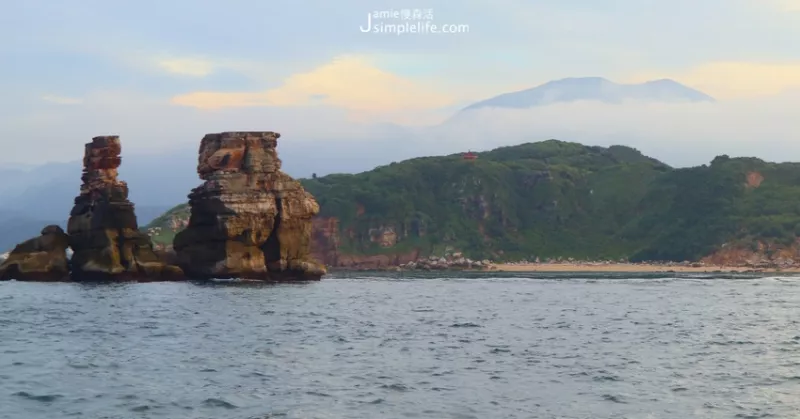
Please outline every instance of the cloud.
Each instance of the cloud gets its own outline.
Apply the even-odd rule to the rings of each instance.
[[[775,95],[787,90],[800,87],[800,61],[789,63],[724,62],[714,62],[700,65],[685,71],[671,72],[662,72],[639,75],[631,78],[638,82],[663,78],[670,78],[702,91],[718,99],[752,98]]]
[[[203,77],[212,74],[215,69],[215,65],[210,61],[204,59],[192,58],[177,58],[175,59],[165,59],[157,62],[158,67],[170,73],[198,77]]]
[[[82,104],[83,100],[79,98],[66,97],[60,96],[50,95],[46,95],[41,98],[44,101],[57,104],[66,105],[73,105]]]
[[[376,67],[368,58],[361,56],[341,56],[311,71],[292,75],[285,80],[282,85],[276,88],[260,92],[236,92],[202,91],[184,94],[172,98],[172,104],[204,109],[216,109],[238,107],[292,107],[318,105],[323,105],[349,110],[357,117],[368,117],[378,115],[389,115],[394,113],[441,108],[454,104],[457,97],[434,87],[435,85],[399,76]]]
[[[440,126],[411,128],[405,125],[377,124],[375,120],[355,121],[348,118],[348,110],[326,106],[250,107],[221,108],[214,111],[171,105],[162,99],[132,92],[100,92],[86,96],[82,106],[51,107],[25,119],[0,114],[0,138],[12,138],[22,133],[42,151],[34,154],[23,148],[10,148],[3,159],[37,163],[52,160],[79,159],[83,144],[95,135],[118,134],[123,139],[125,154],[164,153],[175,147],[194,148],[205,133],[238,130],[274,130],[283,134],[280,150],[288,166],[304,172],[329,173],[333,171],[365,170],[375,166],[418,156],[454,153],[471,149],[476,151],[553,138],[593,145],[628,145],[674,166],[706,164],[717,155],[754,156],[773,161],[800,160],[800,126],[796,122],[796,109],[800,108],[800,90],[770,97],[732,99],[711,104],[662,104],[631,102],[620,105],[580,102],[520,110],[484,109],[463,114]],[[421,110],[404,113],[409,117],[429,118],[437,112]]]
[[[793,12],[800,12],[800,0],[779,0],[780,7],[781,5],[784,10],[785,10]]]

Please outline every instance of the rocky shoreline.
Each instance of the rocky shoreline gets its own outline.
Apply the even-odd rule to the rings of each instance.
[[[464,256],[460,253],[454,253],[454,254],[442,256],[431,256],[402,264],[396,267],[395,270],[420,270],[424,271],[443,270],[464,270],[487,271],[496,269],[493,263],[489,260],[473,260]]]
[[[300,183],[280,170],[281,163],[276,150],[279,133],[268,132],[227,132],[205,135],[200,143],[197,172],[203,183],[188,194],[191,216],[185,229],[175,236],[172,252],[156,249],[150,236],[140,230],[126,182],[118,180],[118,169],[121,164],[121,144],[118,136],[98,136],[85,145],[81,188],[69,217],[67,231],[56,225],[44,226],[39,236],[20,243],[0,261],[0,280],[55,282],[63,281],[100,282],[137,281],[141,282],[228,279],[275,281],[296,281],[319,280],[327,271],[312,255],[310,249],[312,217],[320,211],[314,196],[304,190]]]
[[[498,272],[655,272],[672,273],[676,272],[717,273],[731,272],[742,273],[791,272],[800,272],[800,264],[796,263],[760,261],[756,263],[751,262],[739,264],[714,264],[702,262],[629,262],[624,260],[614,261],[607,260],[595,261],[586,261],[571,259],[556,259],[541,261],[494,262],[489,260],[472,260],[457,253],[453,255],[439,256],[431,256],[393,266],[363,268],[341,267],[329,267],[329,270],[342,272],[353,271],[471,271]]]
[[[740,263],[712,263],[704,261],[684,261],[680,262],[668,261],[654,261],[632,262],[625,260],[612,261],[608,260],[592,261],[567,259],[548,260],[544,262],[538,261],[531,262],[529,261],[509,262],[496,265],[499,270],[512,270],[516,271],[528,269],[541,270],[562,270],[566,267],[584,271],[594,269],[598,271],[606,271],[614,269],[625,271],[652,271],[656,270],[663,271],[685,271],[708,272],[726,271],[749,272],[771,272],[800,270],[800,263],[790,259],[781,259],[769,260],[765,259],[751,260]]]

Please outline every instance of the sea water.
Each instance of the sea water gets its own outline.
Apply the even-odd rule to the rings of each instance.
[[[800,411],[800,278],[737,275],[565,274],[525,275],[461,274],[413,276],[356,274],[333,276],[316,283],[271,285],[166,283],[99,285],[0,282],[0,418],[381,418],[673,418],[792,417]]]

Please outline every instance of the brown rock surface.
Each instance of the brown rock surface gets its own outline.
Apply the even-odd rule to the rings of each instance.
[[[314,217],[313,222],[313,232],[311,250],[313,256],[331,268],[339,268],[351,270],[379,270],[397,266],[417,260],[420,256],[420,249],[415,249],[403,252],[390,252],[378,255],[357,255],[342,253],[339,247],[341,242],[339,220],[334,217]],[[385,238],[384,231],[390,231],[394,234],[394,229],[382,229],[377,230],[382,234],[377,236],[379,240]],[[393,246],[394,242],[385,244],[382,240],[381,245],[386,248]]]
[[[133,204],[128,200],[128,188],[126,183],[117,179],[121,148],[118,136],[94,137],[85,147],[83,182],[68,222],[69,243],[74,252],[71,260],[73,280],[116,280],[120,279],[151,280],[180,279],[182,275],[180,268],[164,264],[155,253],[149,235],[139,232]]]
[[[188,276],[199,279],[222,278],[234,278],[268,280],[318,280],[327,272],[310,254],[312,219],[320,210],[315,198],[303,189],[300,183],[281,171],[281,164],[276,151],[278,132],[225,132],[206,135],[201,142],[198,161],[198,173],[204,183],[189,194],[191,213],[188,226],[175,237],[174,246],[179,263]]]
[[[66,255],[66,250],[69,245],[67,234],[58,225],[48,225],[41,232],[41,236],[33,238],[19,244],[10,252],[9,256],[0,266],[0,280],[7,280],[14,279],[22,281],[62,281],[69,280],[69,265]]]
[[[768,268],[794,266],[800,267],[800,240],[790,244],[782,244],[769,240],[760,240],[750,243],[735,243],[727,244],[713,253],[704,257],[699,261],[707,265],[724,266],[755,267]]]

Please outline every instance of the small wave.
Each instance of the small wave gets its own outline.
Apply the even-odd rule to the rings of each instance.
[[[384,389],[401,392],[405,392],[411,390],[411,388],[405,385],[401,384],[392,384],[388,385],[381,385],[381,388]]]
[[[626,402],[622,400],[621,396],[619,396],[606,394],[601,397],[605,400],[616,403],[622,404],[626,404]]]
[[[149,405],[140,405],[142,406],[137,406],[130,409],[133,412],[138,412],[136,413],[144,412],[148,411],[152,409]]]
[[[479,328],[483,326],[471,322],[467,322],[465,323],[456,323],[451,325],[450,327],[455,328]]]
[[[709,343],[713,345],[728,346],[733,345],[751,345],[755,344],[755,342],[749,341],[713,341]]]
[[[616,376],[612,375],[600,375],[592,378],[593,380],[598,382],[609,381],[614,382],[618,381],[622,381],[622,379]]]
[[[235,409],[239,407],[225,400],[214,398],[209,398],[203,401],[203,405],[210,407],[220,407],[228,409]]]
[[[52,402],[63,397],[64,396],[56,394],[50,395],[36,395],[23,391],[12,394],[15,396],[22,397],[27,399],[36,401],[41,402]]]
[[[329,394],[315,391],[309,391],[305,393],[308,395],[322,397],[333,397]]]

